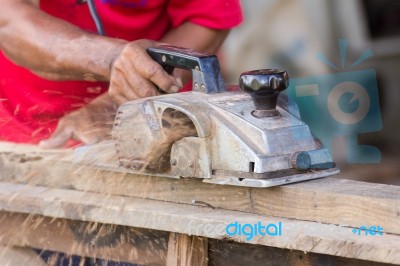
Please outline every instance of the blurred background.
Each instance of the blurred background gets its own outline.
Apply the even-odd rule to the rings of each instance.
[[[299,82],[317,82],[323,90],[325,78],[341,79],[345,77],[368,88],[371,106],[376,105],[377,109],[374,115],[369,112],[363,126],[348,127],[342,131],[332,132],[332,152],[335,160],[342,171],[342,178],[400,185],[400,18],[400,1],[394,0],[257,0],[247,1],[243,0],[242,5],[244,10],[245,22],[239,27],[232,31],[224,45],[221,55],[227,83],[237,84],[240,73],[249,70],[264,68],[279,68],[287,70],[295,85]],[[327,119],[322,111],[326,109],[327,101],[321,98],[301,103],[316,113],[321,112],[321,123]],[[361,149],[356,148],[360,156],[368,157],[370,152],[378,152],[368,160],[348,160],[352,149],[349,140],[362,145],[369,145]],[[377,73],[363,80],[367,69]],[[357,103],[350,99],[348,104],[355,104],[354,111],[362,102]],[[300,106],[300,114],[304,107]]]

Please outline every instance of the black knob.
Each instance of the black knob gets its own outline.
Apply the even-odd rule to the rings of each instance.
[[[250,94],[253,100],[255,106],[255,110],[251,113],[256,117],[260,118],[267,117],[280,116],[279,112],[276,110],[276,106],[279,93],[287,88],[289,82],[289,78],[287,72],[285,71],[274,69],[264,69],[260,70],[249,71],[242,73],[240,77],[239,84],[241,90]]]

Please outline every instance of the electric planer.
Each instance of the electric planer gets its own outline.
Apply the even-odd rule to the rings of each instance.
[[[288,99],[284,92],[290,80],[286,71],[271,69],[254,70],[242,73],[237,86],[225,86],[217,57],[182,48],[164,45],[147,49],[150,56],[170,73],[175,67],[192,71],[192,91],[182,93],[168,94],[131,101],[120,106],[116,115],[111,140],[105,143],[83,146],[74,150],[80,162],[87,160],[87,155],[99,150],[98,145],[103,146],[103,151],[114,156],[106,160],[100,156],[90,162],[96,166],[130,173],[177,178],[196,178],[209,183],[253,187],[268,187],[325,177],[340,173],[332,161],[330,153],[312,133],[307,125],[301,120],[296,104]]]

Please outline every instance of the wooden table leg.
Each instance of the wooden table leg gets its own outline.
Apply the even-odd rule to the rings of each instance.
[[[170,233],[169,238],[167,256],[167,266],[184,266],[188,265],[197,266],[204,266],[208,265],[208,242],[207,238],[192,236],[176,233]]]

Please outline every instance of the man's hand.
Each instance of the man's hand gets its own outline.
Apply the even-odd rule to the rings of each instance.
[[[155,96],[159,94],[157,87],[161,90],[168,93],[177,93],[182,86],[181,82],[170,75],[157,63],[147,54],[146,49],[155,45],[157,42],[146,40],[138,40],[127,44],[113,63],[111,72],[109,94],[115,101],[121,104],[127,101],[146,97]]]
[[[93,144],[110,137],[117,106],[107,94],[103,94],[86,106],[68,114],[62,118],[60,120],[55,131],[49,139],[41,141],[39,144],[42,148],[61,148],[71,139],[77,140],[87,144]]]
[[[102,36],[86,32],[67,22],[52,16],[39,9],[38,0],[0,0],[0,5],[3,9],[0,13],[0,48],[5,55],[16,64],[20,65],[45,78],[55,80],[75,80],[110,81],[109,95],[120,104],[129,100],[158,95],[158,89],[167,92],[177,92],[182,85],[178,80],[167,74],[161,66],[152,60],[145,50],[149,47],[154,46],[156,42],[145,40],[141,40],[130,42],[121,39]],[[178,27],[168,32],[161,41],[170,44],[212,53],[216,51],[229,31],[208,29],[186,21]]]
[[[73,80],[110,81],[109,95],[120,104],[127,101],[159,94],[157,87],[161,90],[167,92],[177,92],[182,85],[173,77],[167,74],[162,67],[158,64],[147,54],[146,49],[157,44],[156,42],[147,40],[139,40],[131,42],[121,39],[102,36],[86,32],[77,27],[57,18],[53,17],[39,9],[37,1],[33,0],[28,1],[18,0],[0,0],[0,5],[4,12],[0,12],[0,48],[4,54],[15,63],[29,69],[36,74],[44,78],[52,80]]]
[[[182,86],[182,80],[189,81],[191,72],[187,71],[185,72],[175,68],[174,76],[168,75],[161,66],[157,63],[147,54],[146,49],[150,47],[155,46],[157,42],[146,40],[138,40],[125,45],[119,55],[113,62],[111,73],[109,95],[120,104],[130,100],[158,95],[157,87],[163,91],[169,93],[177,92]],[[162,42],[174,45],[193,49],[208,53],[216,53],[222,43],[228,34],[229,30],[215,30],[206,28],[189,22],[185,22],[181,26],[170,31],[162,38]],[[195,38],[188,37],[195,36]]]
[[[159,94],[157,87],[161,90],[169,93],[176,92],[182,85],[179,80],[167,74],[161,66],[152,60],[145,50],[156,43],[152,41],[142,40],[131,42],[125,40],[88,33],[69,23],[39,10],[39,0],[0,0],[0,5],[2,9],[0,13],[0,50],[11,60],[18,65],[22,66],[43,77],[54,80],[73,80],[110,81],[109,95],[119,104],[131,100]],[[49,139],[40,143],[44,147],[61,147],[71,138],[88,143],[95,142],[109,133],[114,115],[106,117],[100,115],[106,113],[104,107],[98,109],[94,103],[99,99],[95,99],[90,105],[67,115],[61,119],[55,133]],[[209,29],[186,21],[178,27],[168,32],[161,41],[170,44],[212,53],[216,52],[229,31]]]

